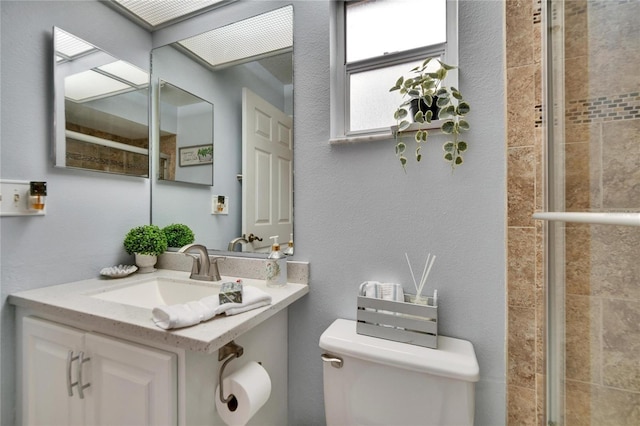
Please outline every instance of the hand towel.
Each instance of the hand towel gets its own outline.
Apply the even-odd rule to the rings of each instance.
[[[403,288],[400,284],[394,283],[382,283],[374,281],[365,281],[360,286],[359,292],[361,296],[396,301],[404,301],[404,295]]]
[[[153,320],[158,327],[165,329],[180,328],[195,325],[199,323],[210,319],[219,314],[234,315],[271,304],[272,298],[269,294],[255,287],[245,286],[244,290],[242,303],[227,303],[220,305],[218,295],[208,297],[195,301],[182,304],[159,306],[152,310]]]
[[[164,329],[179,328],[185,327],[197,324],[201,322],[209,319],[216,315],[216,311],[219,306],[219,300],[218,295],[211,296],[195,301],[189,302],[185,304],[168,305],[156,307],[152,310],[153,320],[156,325]]]

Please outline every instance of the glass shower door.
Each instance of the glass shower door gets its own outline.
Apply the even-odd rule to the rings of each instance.
[[[546,6],[547,28],[547,172],[547,213],[534,214],[534,218],[547,220],[547,423],[557,425],[639,425],[640,419],[640,0],[580,0],[570,1],[548,0]]]

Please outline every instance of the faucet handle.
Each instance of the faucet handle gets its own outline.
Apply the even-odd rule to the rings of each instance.
[[[252,233],[250,235],[245,238],[250,242],[250,243],[257,240],[258,241],[263,241],[263,238],[261,238],[257,236]]]
[[[196,255],[185,253],[187,256],[192,258],[193,259],[192,266],[191,275],[196,275],[199,273],[200,265],[199,257]]]
[[[214,281],[220,281],[221,277],[219,271],[218,262],[221,260],[226,260],[226,257],[222,256],[212,257],[209,258],[210,262],[210,268],[209,273],[213,280]]]

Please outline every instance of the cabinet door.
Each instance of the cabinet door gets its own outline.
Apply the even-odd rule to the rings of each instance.
[[[76,380],[74,364],[72,373],[68,358],[70,351],[74,357],[83,349],[84,332],[38,319],[28,317],[23,319],[23,334],[22,347],[23,361],[22,384],[22,408],[23,424],[28,425],[84,425],[83,403],[77,396],[75,387],[73,391],[74,396],[70,397],[68,390],[67,375],[72,374],[72,381]]]
[[[134,425],[138,426],[145,425],[156,426],[177,424],[177,363],[175,354],[137,345],[89,333],[85,336],[85,350],[90,359],[83,367],[87,378],[85,382],[91,384],[85,391],[87,407],[87,424],[96,425]]]

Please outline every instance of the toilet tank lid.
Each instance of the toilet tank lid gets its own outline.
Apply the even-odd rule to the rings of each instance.
[[[475,382],[479,380],[479,368],[473,345],[469,342],[464,340],[442,336],[438,336],[438,349],[434,349],[362,335],[356,333],[356,322],[351,320],[337,319],[321,335],[319,344],[321,348],[336,355],[343,355],[381,364],[454,379]]]

